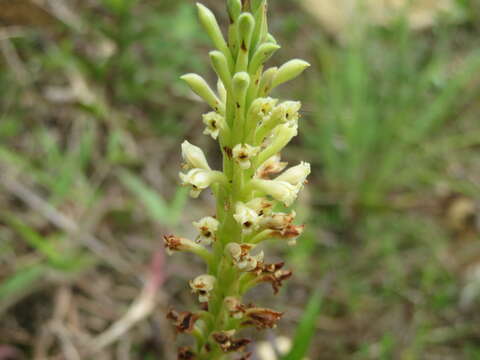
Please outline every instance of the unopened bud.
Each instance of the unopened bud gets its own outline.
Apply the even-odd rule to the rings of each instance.
[[[227,56],[229,53],[228,47],[215,17],[211,10],[199,3],[197,3],[198,14],[200,21],[205,29],[210,38],[215,46]]]
[[[308,62],[298,59],[294,59],[289,61],[280,67],[272,83],[272,88],[274,88],[281,84],[291,80],[295,78],[301,74],[304,70],[310,66]]]
[[[280,46],[274,43],[268,42],[260,45],[255,52],[249,66],[249,72],[252,74],[256,73],[260,66],[266,62],[280,47]]]
[[[242,10],[242,5],[241,0],[227,0],[227,7],[230,18],[230,23],[235,23],[240,14]]]
[[[214,50],[209,53],[213,69],[214,69],[218,76],[226,87],[230,89],[231,85],[232,77],[229,69],[227,60],[224,54],[218,50]]]
[[[185,140],[181,145],[182,151],[182,157],[185,163],[184,166],[185,170],[196,168],[198,168],[206,170],[210,170],[210,168],[203,152],[200,148],[192,144]]]
[[[193,92],[194,92],[208,103],[214,110],[218,112],[218,111],[222,110],[222,105],[220,101],[213,91],[202,77],[198,75],[193,73],[188,74],[184,75],[180,78],[183,80],[189,85]]]

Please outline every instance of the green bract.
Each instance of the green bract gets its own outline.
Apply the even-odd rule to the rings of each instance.
[[[196,197],[210,187],[216,199],[216,217],[205,217],[193,223],[199,234],[194,241],[173,235],[165,236],[165,245],[169,253],[177,251],[191,252],[201,257],[207,264],[206,272],[189,282],[204,310],[195,313],[171,311],[168,315],[178,331],[192,334],[196,341],[195,346],[179,348],[179,359],[213,360],[226,358],[231,353],[244,351],[250,340],[241,338],[238,332],[244,327],[253,327],[259,330],[274,327],[282,313],[269,309],[241,303],[244,293],[260,283],[269,282],[276,294],[284,281],[291,276],[291,271],[283,269],[283,263],[270,264],[264,261],[264,252],[255,248],[262,242],[269,239],[284,240],[292,245],[303,230],[303,225],[294,225],[295,213],[273,213],[276,202],[291,207],[310,172],[310,164],[303,162],[286,170],[287,163],[281,161],[280,152],[298,132],[300,101],[281,101],[267,96],[272,89],[300,75],[310,65],[302,60],[294,59],[281,66],[264,70],[264,64],[280,47],[268,32],[265,0],[248,1],[228,0],[227,5],[230,22],[227,43],[212,12],[201,4],[197,4],[200,21],[217,49],[210,52],[211,65],[218,77],[217,95],[200,75],[188,74],[182,77],[192,90],[210,105],[213,110],[202,116],[206,134],[218,141],[223,157],[223,170],[212,170],[202,150],[186,141],[182,144],[183,168],[180,177],[183,184],[190,187],[192,197]],[[242,359],[249,358],[247,353]]]

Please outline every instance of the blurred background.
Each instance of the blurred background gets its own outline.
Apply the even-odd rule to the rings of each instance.
[[[274,335],[265,333],[253,359],[277,360],[269,344],[294,347],[284,359],[451,359],[480,359],[480,245],[479,241],[480,134],[480,2],[476,0],[270,0],[270,29],[283,47],[272,63],[278,64],[297,56],[313,64],[306,75],[279,90],[276,96],[304,102],[301,133],[284,155],[293,165],[301,159],[312,163],[313,171],[296,211],[308,229],[295,248],[270,243],[269,253],[286,258],[295,275],[277,297],[267,288],[259,288],[251,297],[286,313]],[[195,236],[190,222],[215,211],[208,193],[193,202],[178,184],[181,142],[185,139],[203,147],[211,159],[219,156],[214,142],[202,134],[201,114],[207,110],[178,79],[183,72],[199,72],[213,82],[207,52],[212,47],[197,22],[193,0],[0,0],[0,360],[15,359],[175,359],[175,335],[164,316],[170,305],[180,310],[195,310],[195,300],[188,291],[187,281],[204,270],[201,263],[189,255],[163,256],[162,235],[173,232],[183,236]],[[227,23],[223,1],[207,0],[223,25]]]

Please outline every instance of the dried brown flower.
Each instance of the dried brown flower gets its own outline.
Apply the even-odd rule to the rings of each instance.
[[[242,325],[246,326],[250,325],[255,326],[258,330],[276,327],[276,324],[283,314],[283,313],[279,312],[266,308],[251,308],[246,311],[245,315],[247,319]]]
[[[195,360],[196,358],[194,352],[188,347],[182,347],[178,349],[178,355],[177,359],[180,360]]]
[[[180,333],[188,333],[192,331],[195,323],[199,318],[199,315],[189,312],[178,312],[172,309],[171,308],[167,314],[167,319],[172,320],[177,332]]]
[[[233,331],[223,331],[221,332],[217,332],[212,334],[213,338],[219,345],[223,352],[228,352],[241,351],[252,341],[246,338],[238,339],[233,339]]]

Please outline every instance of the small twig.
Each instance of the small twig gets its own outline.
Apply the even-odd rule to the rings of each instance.
[[[69,331],[65,328],[61,322],[55,321],[50,324],[51,331],[56,334],[60,341],[62,349],[64,355],[66,360],[81,360],[80,354],[75,347],[71,339],[68,335]]]
[[[149,279],[146,283],[141,293],[133,303],[125,315],[97,337],[89,344],[88,355],[94,355],[106,347],[114,343],[130,330],[136,324],[149,316],[155,308],[157,295],[158,290],[165,280],[164,257],[163,251],[157,251],[152,262],[150,270]]]

